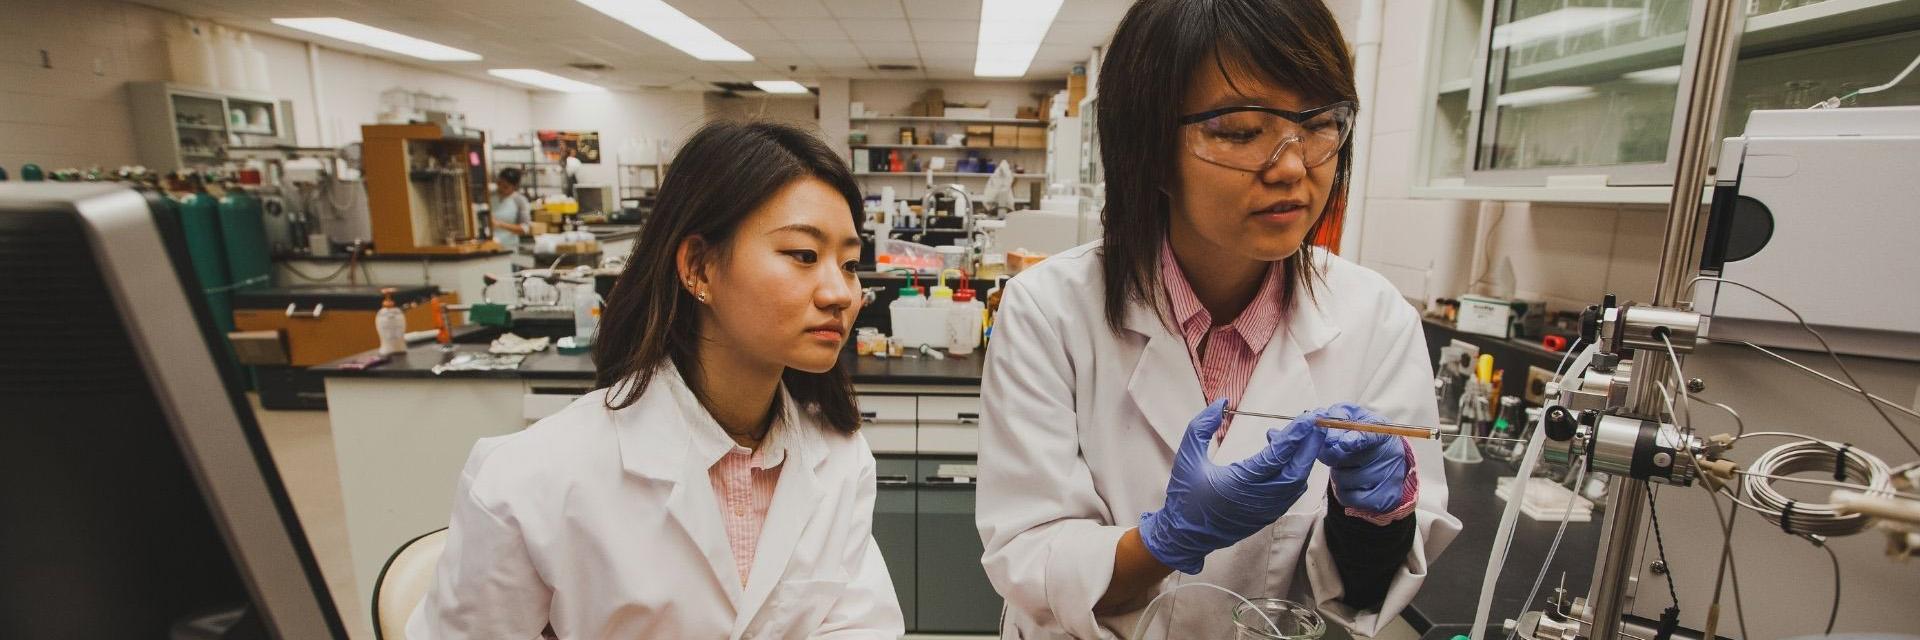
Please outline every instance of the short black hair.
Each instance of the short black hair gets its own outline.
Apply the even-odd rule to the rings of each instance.
[[[1306,100],[1322,103],[1358,101],[1352,60],[1336,20],[1321,0],[1141,0],[1132,6],[1118,26],[1100,69],[1096,110],[1101,157],[1106,174],[1101,255],[1105,287],[1105,316],[1111,330],[1121,329],[1129,302],[1160,304],[1152,283],[1158,282],[1160,248],[1168,234],[1177,158],[1187,152],[1179,142],[1178,116],[1193,73],[1217,70],[1232,84],[1233,72],[1261,74],[1274,84],[1294,90]],[[1335,181],[1320,217],[1306,235],[1310,242],[1344,205],[1351,168],[1351,140],[1339,150]],[[1289,309],[1298,289],[1310,290],[1315,268],[1304,246],[1282,262],[1288,271],[1281,305]]]
[[[507,167],[498,171],[497,176],[497,180],[511,183],[518,186],[522,177],[522,172],[519,168],[513,167]]]

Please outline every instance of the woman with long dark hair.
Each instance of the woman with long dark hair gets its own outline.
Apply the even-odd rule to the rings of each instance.
[[[594,350],[598,389],[521,433],[482,440],[473,450],[459,484],[449,536],[433,589],[409,622],[409,638],[533,638],[545,629],[558,638],[898,637],[903,618],[871,530],[876,464],[858,429],[851,382],[838,358],[861,301],[856,269],[861,247],[853,221],[860,204],[857,186],[842,160],[810,134],[779,124],[714,123],[691,136],[674,160],[627,268],[610,293]]]
[[[1375,635],[1405,606],[1460,525],[1448,512],[1439,448],[1434,443],[1320,427],[1318,417],[1428,424],[1438,422],[1426,346],[1417,314],[1383,277],[1310,244],[1345,200],[1351,166],[1350,123],[1358,107],[1348,49],[1329,10],[1317,0],[1141,0],[1122,19],[1099,71],[1096,109],[1106,181],[1103,241],[1056,255],[1012,280],[1004,294],[983,386],[978,522],[987,573],[1008,604],[1003,636],[1025,638],[1092,637],[1133,630],[1133,616],[1155,595],[1187,582],[1211,582],[1252,598],[1285,598],[1306,604],[1360,634]],[[1231,637],[1232,599],[1199,593],[1182,597],[1153,623],[1154,637]],[[1225,413],[1226,408],[1300,416],[1287,424]]]

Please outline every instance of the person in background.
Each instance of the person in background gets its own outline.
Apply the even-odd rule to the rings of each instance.
[[[496,192],[490,204],[491,223],[496,241],[509,250],[518,245],[521,238],[532,236],[531,205],[525,195],[520,192],[519,184],[523,174],[519,168],[508,167],[500,170],[496,177]]]
[[[1003,638],[1092,638],[1131,632],[1149,599],[1179,585],[1205,581],[1252,598],[1284,598],[1305,604],[1358,635],[1378,635],[1414,596],[1434,559],[1461,528],[1449,512],[1440,448],[1434,442],[1319,427],[1318,418],[1436,424],[1428,354],[1418,314],[1382,276],[1309,243],[1344,199],[1351,169],[1350,126],[1357,104],[1350,51],[1329,11],[1319,0],[1142,0],[1122,18],[1101,65],[1097,117],[1106,182],[1103,241],[1057,254],[1011,280],[1004,293],[984,376],[977,519],[986,573],[1007,603]],[[1191,589],[1175,597],[1149,625],[1148,637],[1233,638],[1231,599]],[[1319,407],[1285,424],[1223,413],[1229,407],[1278,415]]]
[[[839,356],[862,300],[856,272],[861,244],[849,212],[860,210],[859,190],[843,160],[817,138],[784,124],[709,123],[687,141],[668,172],[630,263],[611,291],[594,350],[597,389],[526,430],[476,443],[459,481],[447,543],[431,590],[408,622],[411,640],[534,638],[546,629],[557,639],[646,638],[897,638],[904,633],[903,615],[871,529],[876,493],[876,464],[859,427],[851,379]]]

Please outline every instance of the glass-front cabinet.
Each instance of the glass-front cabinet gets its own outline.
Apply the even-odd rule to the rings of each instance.
[[[1666,202],[1682,113],[1704,13],[1704,3],[1692,0],[1443,0],[1435,11],[1428,57],[1429,96],[1423,121],[1428,127],[1414,195],[1424,197],[1632,202]],[[1832,98],[1844,106],[1920,105],[1920,80],[1877,93],[1853,96],[1854,90],[1887,82],[1920,53],[1920,0],[1741,0],[1747,17],[1722,124],[1722,135],[1739,135],[1753,110],[1809,107]]]

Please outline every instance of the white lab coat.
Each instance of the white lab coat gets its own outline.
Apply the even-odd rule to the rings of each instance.
[[[1010,281],[996,320],[983,386],[977,522],[984,545],[984,569],[1007,604],[1002,636],[1025,638],[1091,638],[1131,633],[1138,615],[1097,619],[1090,610],[1109,585],[1116,542],[1145,512],[1161,508],[1174,455],[1191,419],[1207,404],[1184,341],[1145,304],[1130,305],[1123,331],[1117,334],[1105,323],[1102,274],[1096,243],[1058,254]],[[1437,414],[1425,341],[1417,314],[1381,275],[1312,248],[1323,267],[1312,298],[1303,295],[1258,361],[1239,409],[1288,415],[1344,401],[1360,403],[1399,423],[1436,424]],[[1357,612],[1335,601],[1344,593],[1324,536],[1327,467],[1316,465],[1309,488],[1281,520],[1235,545],[1209,555],[1200,576],[1173,574],[1155,592],[1186,582],[1213,582],[1251,598],[1278,597],[1316,604],[1325,616],[1363,635],[1374,635],[1396,616],[1418,590],[1432,561],[1457,533],[1461,523],[1446,511],[1447,495],[1441,449],[1433,440],[1414,441],[1419,483],[1416,539],[1379,612]],[[1231,598],[1207,589],[1186,589],[1162,603],[1149,637],[1231,638]],[[1211,455],[1218,464],[1243,459],[1264,446],[1266,430],[1283,423],[1240,416]]]
[[[615,412],[604,409],[605,389],[589,393],[560,412],[519,433],[481,440],[474,448],[457,487],[449,536],[432,590],[408,622],[408,639],[535,639],[550,622],[559,639],[644,638],[897,638],[903,634],[903,618],[886,569],[870,531],[875,495],[875,462],[862,436],[827,432],[781,391],[785,412],[773,436],[787,448],[747,585],[741,585],[707,471],[733,445],[673,369],[667,365],[635,404]]]

